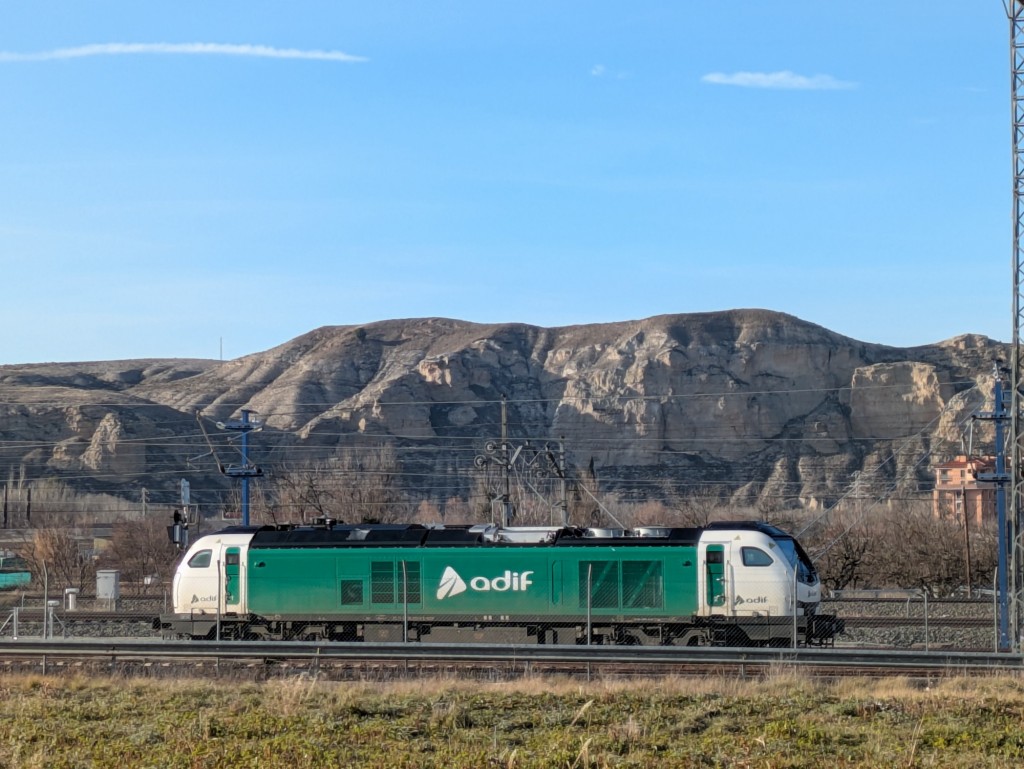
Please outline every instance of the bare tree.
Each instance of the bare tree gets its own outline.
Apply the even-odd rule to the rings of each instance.
[[[627,516],[635,526],[678,526],[676,512],[659,500],[650,500],[632,506],[628,511]]]
[[[62,527],[37,528],[31,540],[19,553],[27,562],[34,581],[41,585],[45,582],[51,588],[75,587],[81,589],[95,577],[95,567],[92,559],[83,554],[78,540],[71,529]]]
[[[17,473],[11,467],[7,480],[0,484],[0,500],[6,501],[7,511],[6,524],[11,527],[44,527],[56,525],[82,524],[86,522],[107,521],[138,512],[138,502],[106,494],[96,494],[78,491],[59,479],[43,478],[27,481],[25,465],[21,465]]]
[[[251,524],[276,523],[281,523],[280,516],[277,509],[272,503],[271,493],[268,489],[272,486],[272,480],[270,483],[266,477],[256,480],[250,480],[249,489],[249,518]],[[225,517],[241,517],[242,506],[241,484],[235,484],[228,490],[225,511],[231,511],[232,516],[225,513]]]
[[[443,514],[443,520],[448,523],[476,523],[481,521],[480,517],[469,502],[461,497],[454,496],[448,498],[444,503],[442,508]]]
[[[411,522],[422,524],[438,524],[442,523],[440,509],[433,503],[427,500],[422,500],[417,506]]]
[[[300,522],[320,517],[332,518],[352,523],[367,522],[394,522],[409,521],[414,508],[402,491],[399,481],[401,469],[393,448],[388,446],[370,446],[345,449],[326,461],[291,468],[272,476],[272,490],[259,514],[265,519],[277,522]]]
[[[879,527],[874,524],[874,520],[863,512],[849,512],[837,511],[829,516],[826,522],[814,527],[810,536],[804,538],[803,545],[814,557],[823,583],[829,590],[839,590],[863,587],[883,587],[873,580],[879,579],[874,561]]]
[[[298,522],[302,522],[322,517],[332,517],[335,509],[337,486],[327,478],[327,467],[325,462],[317,462],[310,465],[292,468],[275,475],[277,506],[281,511],[284,518]]]
[[[568,516],[571,523],[578,526],[600,526],[606,518],[601,509],[601,501],[602,495],[596,467],[592,457],[587,468],[578,472],[572,482],[568,502]]]
[[[962,523],[953,518],[934,517],[929,500],[907,502],[895,510],[867,507],[859,503],[833,511],[825,522],[814,527],[803,543],[815,559],[824,584],[834,590],[853,588],[891,588],[927,590],[932,596],[944,596],[967,585],[967,563]],[[977,584],[991,584],[997,553],[994,527],[989,523],[970,535],[972,580]]]
[[[954,520],[933,517],[930,501],[910,502],[898,514],[887,516],[888,529],[886,542],[899,544],[899,557],[878,558],[879,579],[891,584],[898,584],[905,588],[917,588],[929,591],[933,595],[945,595],[966,583],[961,526]]]
[[[334,488],[335,506],[343,519],[352,522],[368,521],[387,522],[398,522],[407,521],[411,514],[411,506],[403,493],[399,483],[401,470],[394,448],[390,446],[349,448],[331,460],[329,467],[329,477]]]
[[[105,567],[118,569],[126,583],[141,589],[147,576],[154,576],[161,580],[166,579],[173,570],[177,549],[168,539],[166,527],[167,521],[162,518],[151,517],[147,519],[122,523],[115,527],[111,545],[103,554],[100,560]]]
[[[722,520],[729,510],[726,498],[719,487],[711,486],[700,486],[684,497],[670,498],[668,502],[669,507],[676,515],[676,525],[683,526],[702,527],[715,520]]]

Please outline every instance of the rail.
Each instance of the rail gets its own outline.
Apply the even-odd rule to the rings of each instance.
[[[835,670],[863,669],[891,671],[982,672],[1024,671],[1024,657],[1020,654],[981,652],[935,651],[928,652],[848,649],[803,649],[590,646],[449,644],[360,643],[198,642],[150,640],[105,641],[68,639],[0,641],[0,660],[15,658],[49,658],[125,660],[187,660],[332,661],[556,663],[584,665],[607,664],[639,668],[676,665],[713,667],[745,665],[768,667],[780,665]]]

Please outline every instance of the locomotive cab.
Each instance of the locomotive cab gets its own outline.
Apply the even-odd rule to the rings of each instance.
[[[191,615],[244,614],[246,610],[246,579],[248,546],[255,528],[234,527],[223,531],[201,537],[194,542],[184,554],[174,576],[172,591],[174,613],[181,615]]]
[[[809,558],[792,536],[768,524],[723,522],[707,525],[700,540],[698,554],[700,613],[705,616],[746,617],[781,617],[816,613],[821,596],[818,576]]]

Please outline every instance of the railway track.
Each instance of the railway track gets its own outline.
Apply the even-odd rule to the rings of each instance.
[[[389,677],[443,673],[503,678],[546,673],[625,677],[660,675],[725,675],[762,676],[781,669],[802,671],[813,676],[837,677],[847,675],[934,677],[969,674],[1024,673],[1023,655],[949,651],[926,652],[865,649],[802,649],[576,646],[505,646],[466,644],[351,644],[196,642],[128,639],[92,640],[65,639],[45,640],[0,641],[0,669],[11,671],[29,670],[182,675],[191,670],[195,675],[238,674],[248,677],[313,673],[330,678]]]

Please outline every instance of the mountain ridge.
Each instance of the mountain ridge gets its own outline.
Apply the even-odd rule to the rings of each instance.
[[[430,485],[433,497],[469,494],[474,484],[471,456],[499,434],[501,401],[505,398],[515,442],[565,439],[573,467],[597,466],[609,488],[634,497],[719,483],[730,498],[747,502],[774,498],[788,505],[821,506],[841,493],[853,473],[880,473],[881,483],[912,489],[926,483],[932,454],[953,451],[968,415],[986,401],[997,358],[1007,359],[1008,346],[977,334],[964,334],[932,344],[903,348],[859,341],[787,314],[755,308],[716,312],[660,315],[637,320],[547,328],[523,323],[475,323],[440,317],[384,320],[360,325],[322,326],[269,349],[230,360],[162,359],[0,365],[0,472],[32,478],[56,477],[90,489],[129,494],[141,487],[166,488],[195,470],[192,458],[208,450],[196,426],[196,411],[217,422],[231,419],[244,407],[257,413],[265,428],[256,443],[268,468],[300,459],[325,461],[348,445],[375,442],[392,446],[409,476],[447,479]],[[224,493],[228,483],[207,470],[203,482],[212,495]]]

